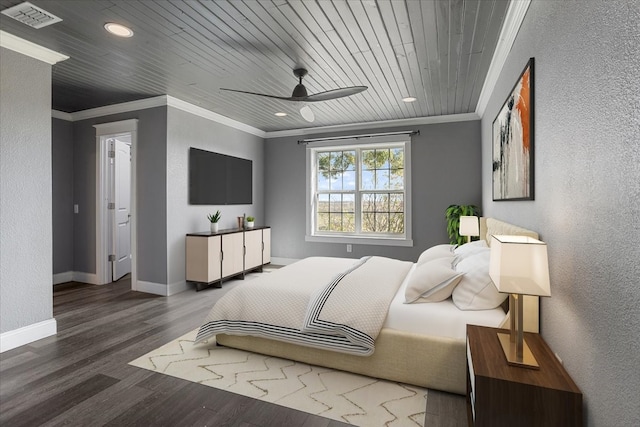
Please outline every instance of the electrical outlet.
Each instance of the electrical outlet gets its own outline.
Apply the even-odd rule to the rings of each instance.
[[[74,204],[74,213],[77,214],[79,213],[79,206],[78,204]]]
[[[352,252],[352,246],[351,244],[347,244],[347,252],[350,253]]]

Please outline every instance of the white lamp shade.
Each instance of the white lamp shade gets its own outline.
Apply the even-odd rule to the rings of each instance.
[[[550,296],[550,285],[548,264],[547,247],[545,243],[533,238],[525,236],[513,236],[493,235],[491,242],[490,265],[489,274],[499,292],[515,294],[543,296]]]
[[[477,216],[460,216],[460,220],[459,233],[462,236],[479,236],[479,224]]]

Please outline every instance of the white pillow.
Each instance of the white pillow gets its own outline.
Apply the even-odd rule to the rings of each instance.
[[[463,259],[456,265],[455,270],[459,273],[463,273],[462,279],[453,291],[452,296],[454,304],[461,310],[479,310],[492,309],[497,307],[506,299],[508,295],[499,293],[492,281],[489,274],[490,250],[481,252]]]
[[[487,244],[485,240],[478,240],[461,245],[457,247],[453,250],[454,254],[463,258],[470,256],[488,249],[490,249]]]
[[[451,258],[439,258],[416,266],[408,281],[405,291],[405,303],[440,302],[450,297],[453,290],[460,280],[462,273],[459,273],[452,269],[451,264]]]
[[[455,247],[454,245],[446,244],[437,245],[427,249],[422,253],[418,259],[416,264],[420,265],[424,263],[435,259],[447,257],[450,258],[454,256],[453,250]]]

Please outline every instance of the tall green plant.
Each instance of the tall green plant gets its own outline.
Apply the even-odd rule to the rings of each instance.
[[[453,244],[461,245],[465,243],[465,237],[459,235],[460,217],[463,216],[479,216],[480,210],[476,205],[451,205],[445,210],[445,215],[447,222],[447,232],[450,239],[450,243]]]

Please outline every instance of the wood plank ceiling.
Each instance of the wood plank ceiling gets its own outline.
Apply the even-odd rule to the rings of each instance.
[[[474,112],[493,55],[509,0],[397,0],[211,1],[31,0],[34,4],[64,20],[42,29],[34,29],[0,14],[0,29],[71,57],[53,66],[53,108],[67,113],[166,94],[265,131],[413,118]],[[342,87],[362,85],[370,87],[367,91],[347,98],[309,104],[317,117],[313,124],[304,121],[298,112],[303,104],[222,91],[222,87],[289,97],[297,81],[291,70],[300,67],[308,68],[309,74],[303,81],[310,94]],[[135,33],[132,38],[118,38],[102,29],[105,22],[116,22],[129,26]],[[19,4],[20,0],[0,0],[0,10]],[[417,102],[404,103],[402,97],[416,96]],[[287,117],[275,117],[275,112],[286,112]]]

